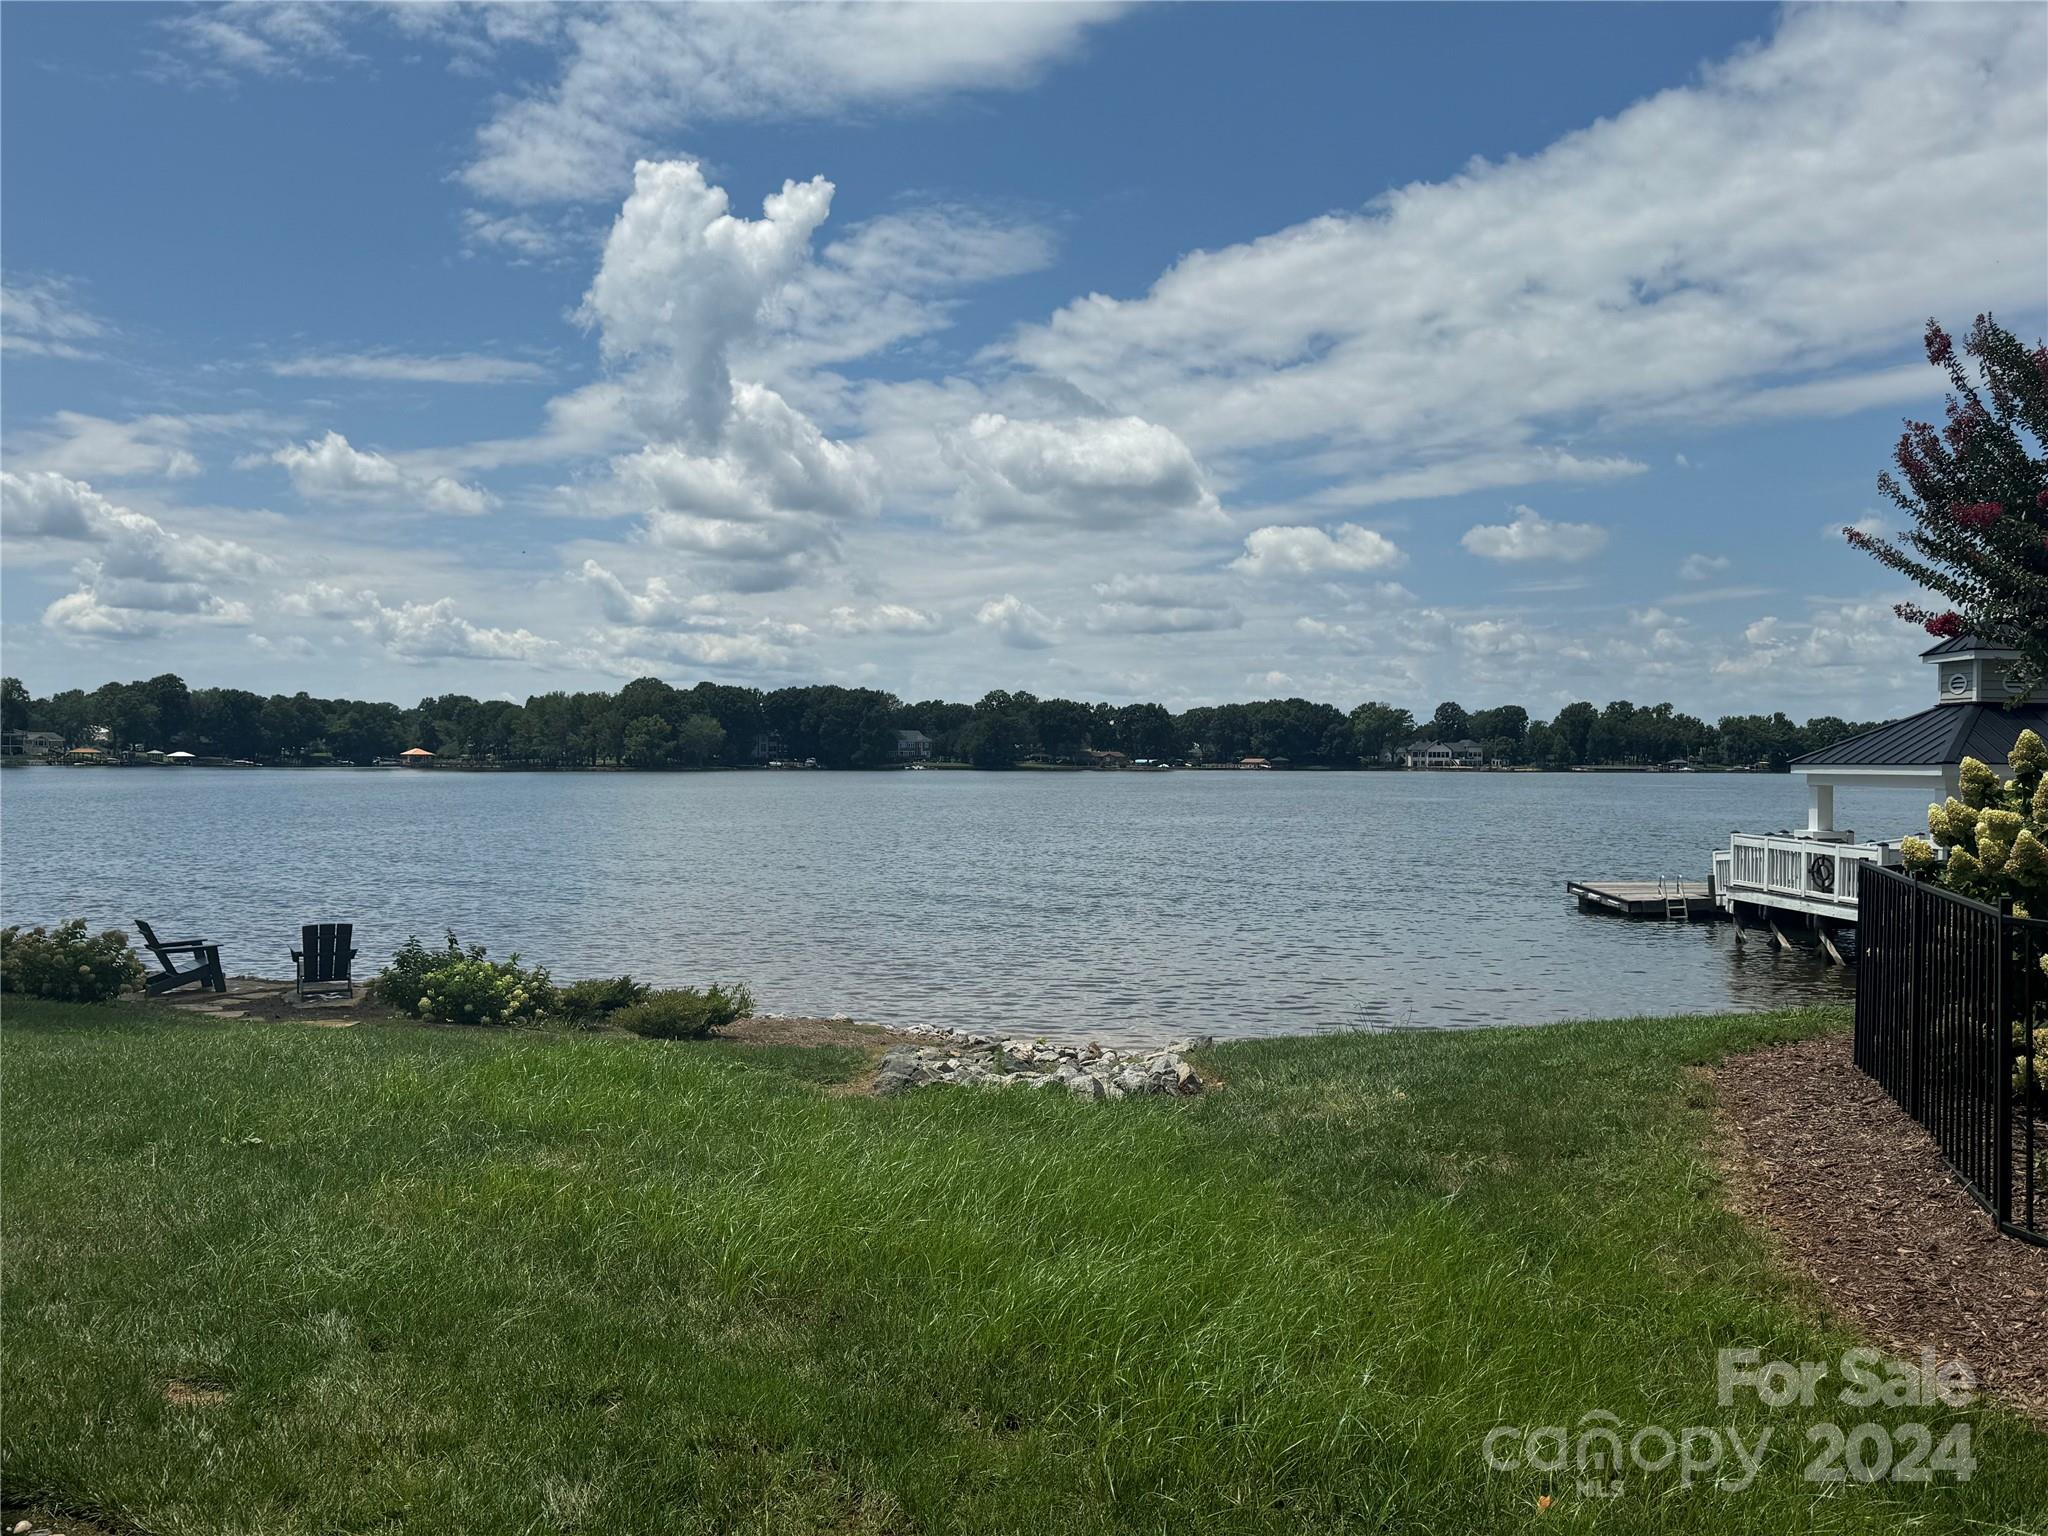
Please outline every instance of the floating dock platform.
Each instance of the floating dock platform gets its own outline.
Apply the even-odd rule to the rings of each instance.
[[[1638,920],[1673,921],[1718,921],[1726,915],[1718,907],[1710,882],[1670,879],[1642,881],[1605,880],[1591,881],[1567,881],[1566,891],[1577,899],[1581,911],[1608,913]]]

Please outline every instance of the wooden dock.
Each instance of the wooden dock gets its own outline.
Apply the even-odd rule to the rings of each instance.
[[[1724,915],[1717,906],[1707,881],[1670,880],[1628,881],[1567,881],[1566,892],[1576,897],[1581,911],[1607,913],[1638,920],[1675,921],[1717,921]]]

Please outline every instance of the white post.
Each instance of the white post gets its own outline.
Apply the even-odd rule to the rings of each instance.
[[[1813,836],[1830,834],[1833,830],[1834,786],[1808,777],[1809,802],[1808,835]]]

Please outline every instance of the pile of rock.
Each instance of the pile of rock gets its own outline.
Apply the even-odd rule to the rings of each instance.
[[[940,1041],[936,1045],[899,1045],[884,1054],[872,1089],[877,1095],[890,1096],[927,1084],[969,1085],[991,1087],[1062,1088],[1078,1097],[1095,1100],[1162,1094],[1189,1096],[1202,1092],[1205,1084],[1183,1054],[1212,1044],[1206,1037],[1149,1049],[1119,1050],[1096,1045],[1054,1044],[1043,1041],[1001,1040],[979,1035],[927,1030],[914,1032]]]

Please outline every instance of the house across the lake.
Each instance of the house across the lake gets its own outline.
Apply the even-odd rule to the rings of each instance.
[[[904,762],[929,760],[932,748],[931,739],[921,730],[909,729],[896,731],[896,759]]]
[[[1467,739],[1449,742],[1418,739],[1400,750],[1399,755],[1403,767],[1413,769],[1479,768],[1485,765],[1485,749],[1480,743]]]
[[[64,750],[64,740],[59,734],[46,731],[8,731],[0,734],[0,757],[45,760],[61,756]]]

